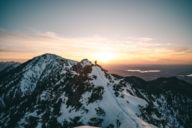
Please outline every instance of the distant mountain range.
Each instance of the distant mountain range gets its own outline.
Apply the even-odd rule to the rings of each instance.
[[[107,128],[153,128],[157,127],[164,128],[192,128],[192,85],[175,77],[165,78],[160,78],[150,81],[146,81],[138,77],[131,76],[129,77],[124,77],[108,73],[107,70],[103,69],[100,65],[91,63],[89,60],[85,59],[79,62],[67,59],[51,54],[44,54],[21,64],[15,63],[10,64],[10,68],[1,66],[0,73],[0,128],[68,128],[86,125]]]
[[[0,73],[7,72],[12,69],[15,68],[21,64],[17,62],[0,62]]]

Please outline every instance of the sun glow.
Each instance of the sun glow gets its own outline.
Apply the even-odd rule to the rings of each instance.
[[[103,63],[107,63],[113,60],[115,56],[115,54],[111,52],[106,52],[108,51],[104,52],[99,52],[94,54],[94,58],[98,61],[99,61]]]

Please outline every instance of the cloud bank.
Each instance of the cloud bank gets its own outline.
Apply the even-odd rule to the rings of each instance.
[[[112,53],[116,56],[113,59],[114,62],[125,63],[168,63],[176,63],[181,62],[188,63],[192,63],[188,58],[192,55],[192,49],[187,47],[182,47],[176,46],[172,43],[168,42],[162,42],[152,38],[148,37],[138,37],[116,38],[112,38],[102,37],[95,35],[91,37],[64,37],[54,32],[49,31],[45,32],[24,33],[14,32],[6,32],[2,30],[0,32],[0,60],[7,59],[27,59],[37,55],[49,52],[52,53],[58,54],[64,57],[73,59],[77,60],[81,60],[83,58],[87,58],[91,60],[97,59],[94,55],[98,53],[102,53],[103,51]]]

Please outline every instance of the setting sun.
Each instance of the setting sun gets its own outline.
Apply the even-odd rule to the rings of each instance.
[[[109,52],[105,51],[107,52],[102,52],[96,53],[94,54],[94,58],[98,61],[103,62],[101,63],[106,63],[114,59],[115,55],[114,53],[110,52]]]

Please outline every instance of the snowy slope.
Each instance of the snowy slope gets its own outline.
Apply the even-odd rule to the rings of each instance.
[[[67,70],[71,68],[76,62],[74,61],[67,60],[63,60],[63,59],[54,55],[46,54],[45,55],[35,58],[28,64],[22,69],[23,74],[22,74],[23,76],[19,84],[21,92],[24,94],[22,95],[28,94],[33,91],[36,87],[37,83],[41,76],[41,80],[44,77],[46,77],[46,75],[52,73],[55,68],[60,69],[60,73],[63,73],[63,75],[66,71]]]
[[[62,103],[61,108],[61,116],[58,117],[58,121],[61,123],[65,120],[69,121],[70,118],[76,118],[74,117],[79,116],[83,117],[80,120],[86,124],[89,119],[94,119],[95,117],[98,121],[100,119],[101,126],[104,127],[112,126],[117,127],[130,127],[134,128],[139,127],[152,127],[154,126],[150,125],[137,117],[138,116],[135,115],[140,113],[139,109],[139,105],[142,106],[146,106],[147,102],[137,97],[132,96],[128,96],[123,99],[119,98],[120,99],[116,99],[114,92],[112,88],[114,85],[114,81],[112,80],[112,76],[105,74],[105,73],[99,66],[95,65],[91,66],[92,70],[88,75],[88,79],[90,79],[89,83],[93,85],[94,89],[98,89],[99,90],[97,93],[102,95],[102,97],[98,98],[100,100],[94,100],[96,101],[90,103],[89,99],[93,93],[93,91],[89,92],[85,92],[80,100],[81,101],[83,110],[80,109],[78,113],[76,110],[72,110],[69,108],[67,108],[66,103]],[[98,110],[105,112],[100,115],[98,115],[97,110],[100,111]],[[83,109],[89,110],[89,111],[85,113]],[[127,103],[126,100],[130,101],[130,103]],[[131,95],[127,92],[126,91],[127,95]],[[106,120],[103,123],[102,120]],[[110,124],[108,123],[111,122]]]

